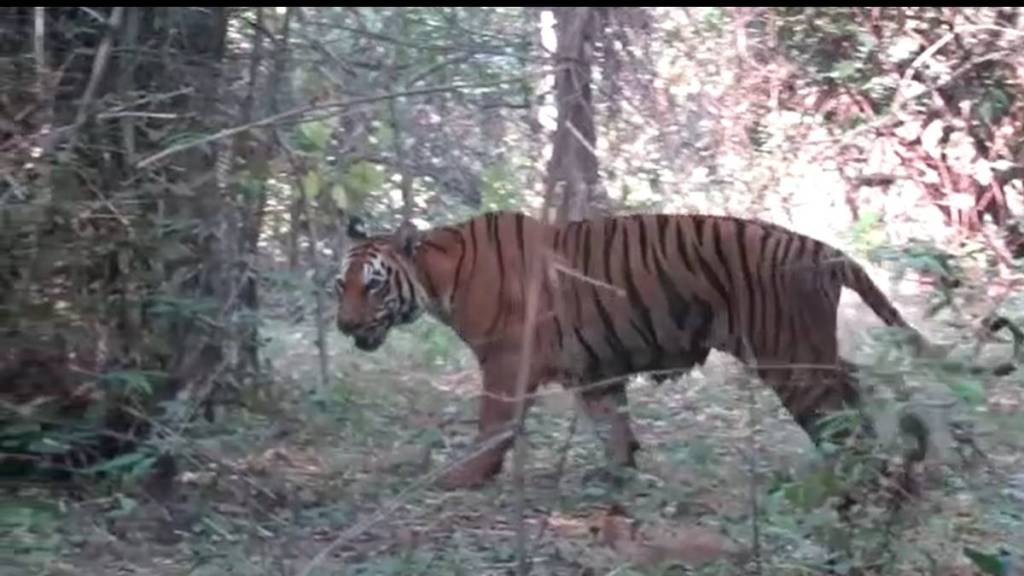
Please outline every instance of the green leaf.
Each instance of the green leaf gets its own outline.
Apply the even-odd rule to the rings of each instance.
[[[993,576],[1005,576],[1005,570],[1002,562],[997,554],[984,553],[966,545],[963,550],[964,554],[980,569],[986,574]]]
[[[106,385],[127,393],[135,393],[150,396],[153,392],[152,385],[148,374],[144,372],[138,371],[127,370],[125,371],[115,371],[109,372],[103,375],[100,380]]]
[[[168,136],[161,144],[168,147],[179,145],[187,145],[201,140],[208,135],[204,133],[192,132],[179,132]]]
[[[302,180],[302,192],[306,198],[313,198],[317,196],[320,189],[321,181],[319,171],[315,169],[311,169],[304,176]]]
[[[341,183],[348,197],[348,203],[357,206],[372,192],[384,187],[385,178],[383,172],[377,165],[363,160],[350,165],[342,176]]]
[[[242,197],[248,200],[257,200],[265,194],[264,180],[252,177],[245,177],[240,181],[239,190]]]
[[[136,500],[122,494],[118,494],[117,497],[119,507],[121,511],[129,512],[135,509],[138,505]]]
[[[167,238],[160,240],[158,246],[160,256],[165,263],[169,262],[174,263],[193,258],[194,256],[192,249],[182,242],[173,238]]]
[[[853,78],[857,73],[860,66],[856,61],[845,60],[836,64],[833,69],[832,74],[836,79],[843,80],[847,80]]]
[[[383,149],[389,149],[393,146],[394,140],[394,131],[389,123],[381,123],[376,132],[375,136],[379,147]]]
[[[310,153],[322,153],[326,148],[330,140],[332,132],[332,127],[325,121],[313,121],[300,124],[298,128],[297,139],[297,144],[302,151]]]
[[[704,15],[702,23],[704,27],[708,32],[716,33],[720,33],[724,30],[725,11],[720,8],[714,7],[704,8]]]
[[[782,492],[785,498],[791,505],[804,511],[809,511],[819,507],[833,494],[838,490],[838,486],[832,473],[826,470],[822,470],[808,476],[800,481],[787,485]]]
[[[977,108],[978,116],[987,123],[991,123],[1005,115],[1011,106],[1011,97],[1005,90],[1000,87],[994,87],[987,90],[981,100]]]
[[[959,398],[963,401],[972,404],[980,404],[986,401],[986,391],[978,382],[964,381],[956,381],[949,384],[951,391]]]
[[[82,470],[83,474],[97,474],[115,471],[122,469],[129,470],[136,470],[143,463],[147,461],[150,465],[156,458],[150,454],[142,452],[132,452],[124,454]]]
[[[514,175],[502,161],[488,166],[481,171],[482,201],[486,208],[495,210],[508,209],[513,209],[517,207],[518,189],[514,180]]]
[[[334,184],[331,188],[330,196],[338,207],[342,209],[346,209],[349,208],[348,203],[348,198],[345,191],[345,187],[341,184]]]
[[[0,438],[7,437],[15,437],[28,435],[38,433],[41,431],[41,424],[37,422],[15,422],[10,424],[6,424],[0,428]]]
[[[30,452],[41,454],[61,454],[66,452],[71,448],[68,444],[57,441],[51,438],[45,438],[32,442],[27,449]]]
[[[858,43],[859,51],[863,53],[869,52],[877,47],[877,41],[874,35],[864,30],[857,30],[856,33]]]
[[[59,513],[59,509],[54,503],[32,499],[19,499],[15,501],[0,502],[0,526],[6,527],[31,525],[43,523],[54,520]]]
[[[155,316],[166,316],[175,320],[194,315],[209,314],[215,313],[219,307],[216,302],[208,298],[183,298],[161,295],[150,298],[149,303],[149,312]]]

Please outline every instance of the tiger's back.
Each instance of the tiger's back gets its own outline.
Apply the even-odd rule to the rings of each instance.
[[[553,321],[542,324],[546,342],[553,343],[561,367],[586,380],[621,376],[643,371],[682,369],[702,362],[713,348],[745,360],[779,364],[836,361],[836,314],[843,285],[856,289],[887,324],[910,327],[855,262],[827,244],[774,225],[729,217],[661,214],[602,218],[550,228],[547,243],[560,262],[577,274],[557,273],[558,306],[552,301]]]

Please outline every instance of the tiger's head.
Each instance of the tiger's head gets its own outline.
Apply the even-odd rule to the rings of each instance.
[[[393,234],[368,237],[360,220],[353,218],[349,221],[348,234],[351,244],[344,255],[335,285],[338,301],[337,326],[341,332],[353,338],[356,346],[363,351],[373,351],[380,347],[391,327],[412,322],[423,312],[424,294],[416,275],[413,259],[416,247],[418,232],[413,224],[406,222]]]

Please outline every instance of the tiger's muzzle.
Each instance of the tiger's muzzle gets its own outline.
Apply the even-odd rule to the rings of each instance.
[[[385,331],[380,330],[370,333],[360,333],[354,335],[354,343],[358,349],[369,352],[374,351],[382,345],[385,339]]]
[[[373,351],[379,348],[384,342],[387,332],[387,327],[379,325],[362,325],[355,323],[350,323],[339,319],[337,324],[339,330],[344,334],[352,337],[357,348],[364,351]]]

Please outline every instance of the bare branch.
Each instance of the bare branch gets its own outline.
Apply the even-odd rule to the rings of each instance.
[[[166,93],[158,94],[152,94],[140,99],[108,110],[100,115],[110,115],[132,108],[148,104],[152,104],[170,99],[175,97],[192,94],[194,91],[194,87],[188,87]]]
[[[120,26],[124,11],[124,7],[118,6],[113,8],[106,31],[95,56],[89,81],[81,100],[80,106],[74,123],[71,129],[69,148],[74,149],[77,139],[77,131],[86,121],[100,82],[104,74],[111,55],[114,36]]]
[[[358,105],[377,102],[396,98],[492,87],[520,82],[524,78],[518,77],[499,81],[477,84],[459,83],[441,86],[434,86],[365,97],[334,101],[299,107],[246,124],[222,130],[214,134],[185,143],[167,148],[138,162],[136,167],[140,169],[179,152],[226,138],[245,131],[291,119],[313,112],[336,109],[342,111]]]
[[[46,11],[46,7],[34,7],[34,26],[33,45],[36,68],[37,93],[41,100],[47,94],[46,83],[48,68],[46,62],[45,45],[46,27],[45,29]]]
[[[175,113],[140,112],[135,112],[125,111],[126,112],[108,113],[101,113],[96,116],[99,119],[129,118],[134,117],[143,118],[166,119],[166,120],[179,119],[190,115],[179,114]]]
[[[906,70],[900,80],[900,87],[896,94],[892,107],[894,111],[898,112],[902,106],[905,99],[906,88],[914,73],[940,49],[956,36],[957,32],[949,32],[918,55]]]
[[[417,84],[426,78],[447,67],[463,63],[471,59],[475,55],[471,53],[465,53],[449,58],[437,63],[418,73],[405,82],[405,86],[409,88]]]

